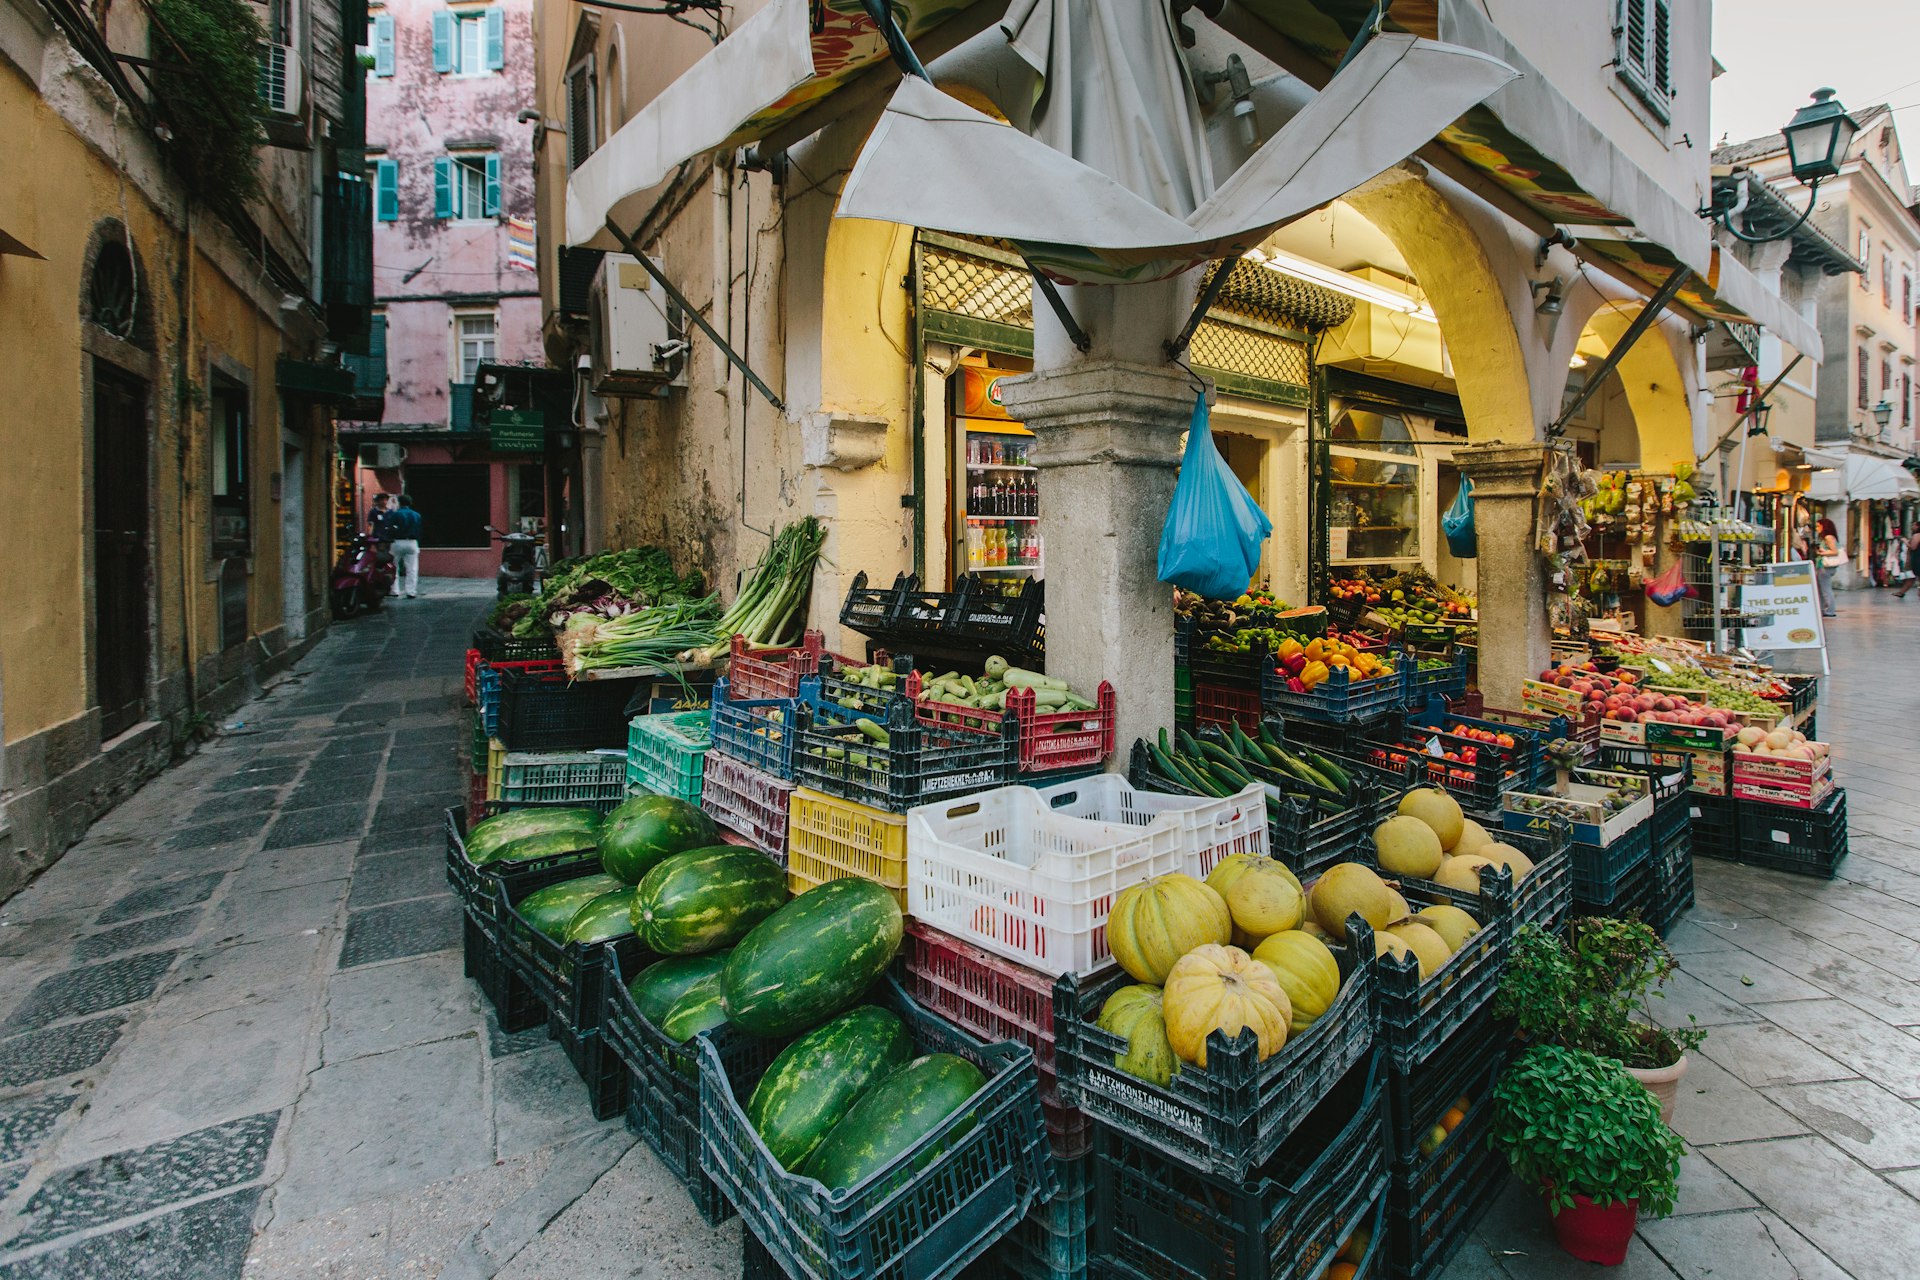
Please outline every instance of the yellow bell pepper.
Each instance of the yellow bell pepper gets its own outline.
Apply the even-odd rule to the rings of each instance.
[[[1330,668],[1337,667],[1351,667],[1352,663],[1345,655],[1336,653],[1328,656],[1325,661],[1326,665]]]
[[[1321,661],[1310,661],[1306,667],[1302,670],[1298,678],[1310,690],[1327,680],[1330,674],[1330,669],[1326,663]]]
[[[1304,655],[1310,664],[1323,662],[1327,654],[1327,644],[1322,638],[1315,638],[1305,646]]]
[[[1288,637],[1282,641],[1279,647],[1277,656],[1283,661],[1297,655],[1302,655],[1304,651],[1303,647],[1298,640],[1292,637]]]

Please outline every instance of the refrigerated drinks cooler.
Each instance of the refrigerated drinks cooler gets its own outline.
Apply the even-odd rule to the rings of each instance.
[[[953,564],[956,573],[967,572],[1000,585],[1008,594],[1017,594],[1025,583],[1043,577],[1044,555],[1039,526],[1041,496],[1040,473],[1030,460],[1034,439],[1030,430],[1006,417],[993,393],[998,374],[969,368],[963,370],[960,402],[954,425],[956,495],[953,510],[962,513],[955,530]]]

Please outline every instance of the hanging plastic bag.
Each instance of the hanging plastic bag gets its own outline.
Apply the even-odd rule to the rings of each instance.
[[[1671,605],[1696,594],[1685,580],[1681,561],[1677,560],[1666,571],[1646,581],[1645,588],[1648,598],[1655,604],[1663,607]]]
[[[1158,554],[1158,577],[1163,581],[1212,599],[1233,600],[1246,590],[1258,567],[1261,545],[1272,531],[1272,524],[1218,452],[1212,440],[1204,395],[1196,398],[1186,450],[1166,519]]]
[[[1477,557],[1477,538],[1474,518],[1473,487],[1471,479],[1463,476],[1455,499],[1442,518],[1442,527],[1451,554],[1458,559],[1473,559]]]

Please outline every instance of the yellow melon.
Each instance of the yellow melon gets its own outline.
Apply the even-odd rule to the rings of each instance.
[[[1492,859],[1479,855],[1453,855],[1444,861],[1434,878],[1436,883],[1462,892],[1478,894],[1481,888],[1479,872],[1480,867],[1493,865]]]
[[[1265,1060],[1284,1045],[1291,1016],[1289,999],[1271,970],[1238,948],[1207,943],[1182,956],[1167,976],[1163,997],[1163,1010],[1168,1041],[1179,1058],[1204,1068],[1207,1060],[1207,1038],[1214,1030],[1222,1031],[1228,1040],[1236,1039],[1243,1030],[1251,1029],[1257,1038],[1257,1059]]]
[[[1289,998],[1291,1008],[1290,1029],[1295,1035],[1304,1030],[1327,1011],[1337,996],[1340,988],[1340,974],[1335,957],[1323,941],[1303,930],[1288,930],[1262,940],[1252,956],[1270,969]]]
[[[1295,878],[1279,863],[1266,859],[1263,865],[1249,868],[1232,882],[1224,897],[1237,935],[1256,940],[1293,928],[1300,922],[1303,906],[1302,897]]]
[[[1464,815],[1457,801],[1445,791],[1437,788],[1417,788],[1407,793],[1401,800],[1397,809],[1398,814],[1417,818],[1433,830],[1444,850],[1451,850],[1461,837],[1464,826]]]
[[[1392,918],[1393,904],[1391,890],[1371,868],[1355,863],[1341,863],[1329,868],[1316,883],[1312,897],[1315,917],[1323,929],[1334,939],[1345,939],[1345,922],[1350,914],[1359,914],[1376,930],[1383,928]]]
[[[1216,891],[1188,875],[1172,873],[1124,889],[1115,899],[1107,927],[1108,942],[1114,956],[1126,972],[1141,982],[1162,985],[1178,959],[1200,945],[1226,943],[1231,937],[1231,922],[1226,903]]]
[[[1388,933],[1404,942],[1416,958],[1420,979],[1424,981],[1443,966],[1451,955],[1451,951],[1441,935],[1425,924],[1409,920],[1389,926]]]
[[[1406,900],[1396,887],[1390,884],[1388,888],[1391,904],[1389,914],[1389,924],[1405,919],[1411,915],[1411,910]]]
[[[1379,865],[1383,872],[1422,879],[1431,879],[1445,855],[1438,835],[1423,819],[1413,816],[1396,816],[1385,821],[1375,829],[1373,837]]]
[[[1129,1074],[1162,1086],[1168,1084],[1177,1067],[1177,1061],[1168,1040],[1163,1016],[1163,994],[1160,988],[1145,984],[1120,987],[1103,1005],[1096,1024],[1128,1041],[1126,1051],[1115,1055],[1115,1066]]]
[[[1481,856],[1496,864],[1509,868],[1516,886],[1535,868],[1529,857],[1518,849],[1504,843],[1494,842],[1488,844],[1479,851]]]
[[[1457,952],[1481,927],[1471,914],[1456,906],[1449,904],[1439,904],[1426,907],[1415,915],[1414,919],[1430,928],[1442,938],[1450,952]]]
[[[1449,853],[1456,855],[1485,854],[1485,848],[1493,842],[1493,837],[1481,824],[1471,819],[1465,819],[1462,825],[1462,834]]]

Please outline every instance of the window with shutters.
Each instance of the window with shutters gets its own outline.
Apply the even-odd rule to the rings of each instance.
[[[1857,380],[1857,407],[1862,410],[1870,409],[1870,375],[1871,359],[1870,354],[1865,347],[1858,349]]]
[[[1903,324],[1911,323],[1913,318],[1913,281],[1910,273],[1903,273],[1902,279],[1900,316]]]
[[[1900,421],[1902,428],[1909,428],[1912,424],[1913,386],[1911,375],[1902,374],[1900,381],[1901,385],[1900,406]]]
[[[597,85],[591,58],[575,65],[567,74],[567,126],[570,169],[577,169],[596,149],[598,140],[596,131]]]
[[[381,13],[371,19],[369,44],[373,60],[372,74],[377,77],[391,77],[395,71],[395,29],[393,15]]]
[[[486,76],[504,68],[504,10],[496,6],[478,9],[440,10],[433,14],[433,54],[436,73],[464,76]]]
[[[435,214],[437,218],[470,221],[497,218],[501,211],[500,156],[496,153],[463,153],[435,159]]]
[[[1872,263],[1872,237],[1869,229],[1863,225],[1858,234],[1857,249],[1857,257],[1863,266]],[[1859,287],[1864,291],[1870,291],[1871,285],[1869,273],[1863,269],[1859,276]]]
[[[1672,0],[1617,0],[1615,33],[1617,73],[1624,84],[1663,124],[1670,122],[1674,89],[1672,55]]]
[[[496,316],[491,312],[475,314],[461,314],[456,316],[456,356],[458,381],[469,384],[476,382],[479,364],[494,361],[497,330]]]
[[[1890,309],[1893,305],[1893,263],[1891,253],[1883,250],[1881,257],[1881,283],[1883,299],[1883,305]]]
[[[398,177],[397,161],[381,157],[375,161],[373,178],[375,215],[376,221],[387,222],[397,221],[399,212]]]
[[[1881,392],[1890,392],[1893,383],[1892,364],[1890,360],[1883,359],[1881,363]]]

